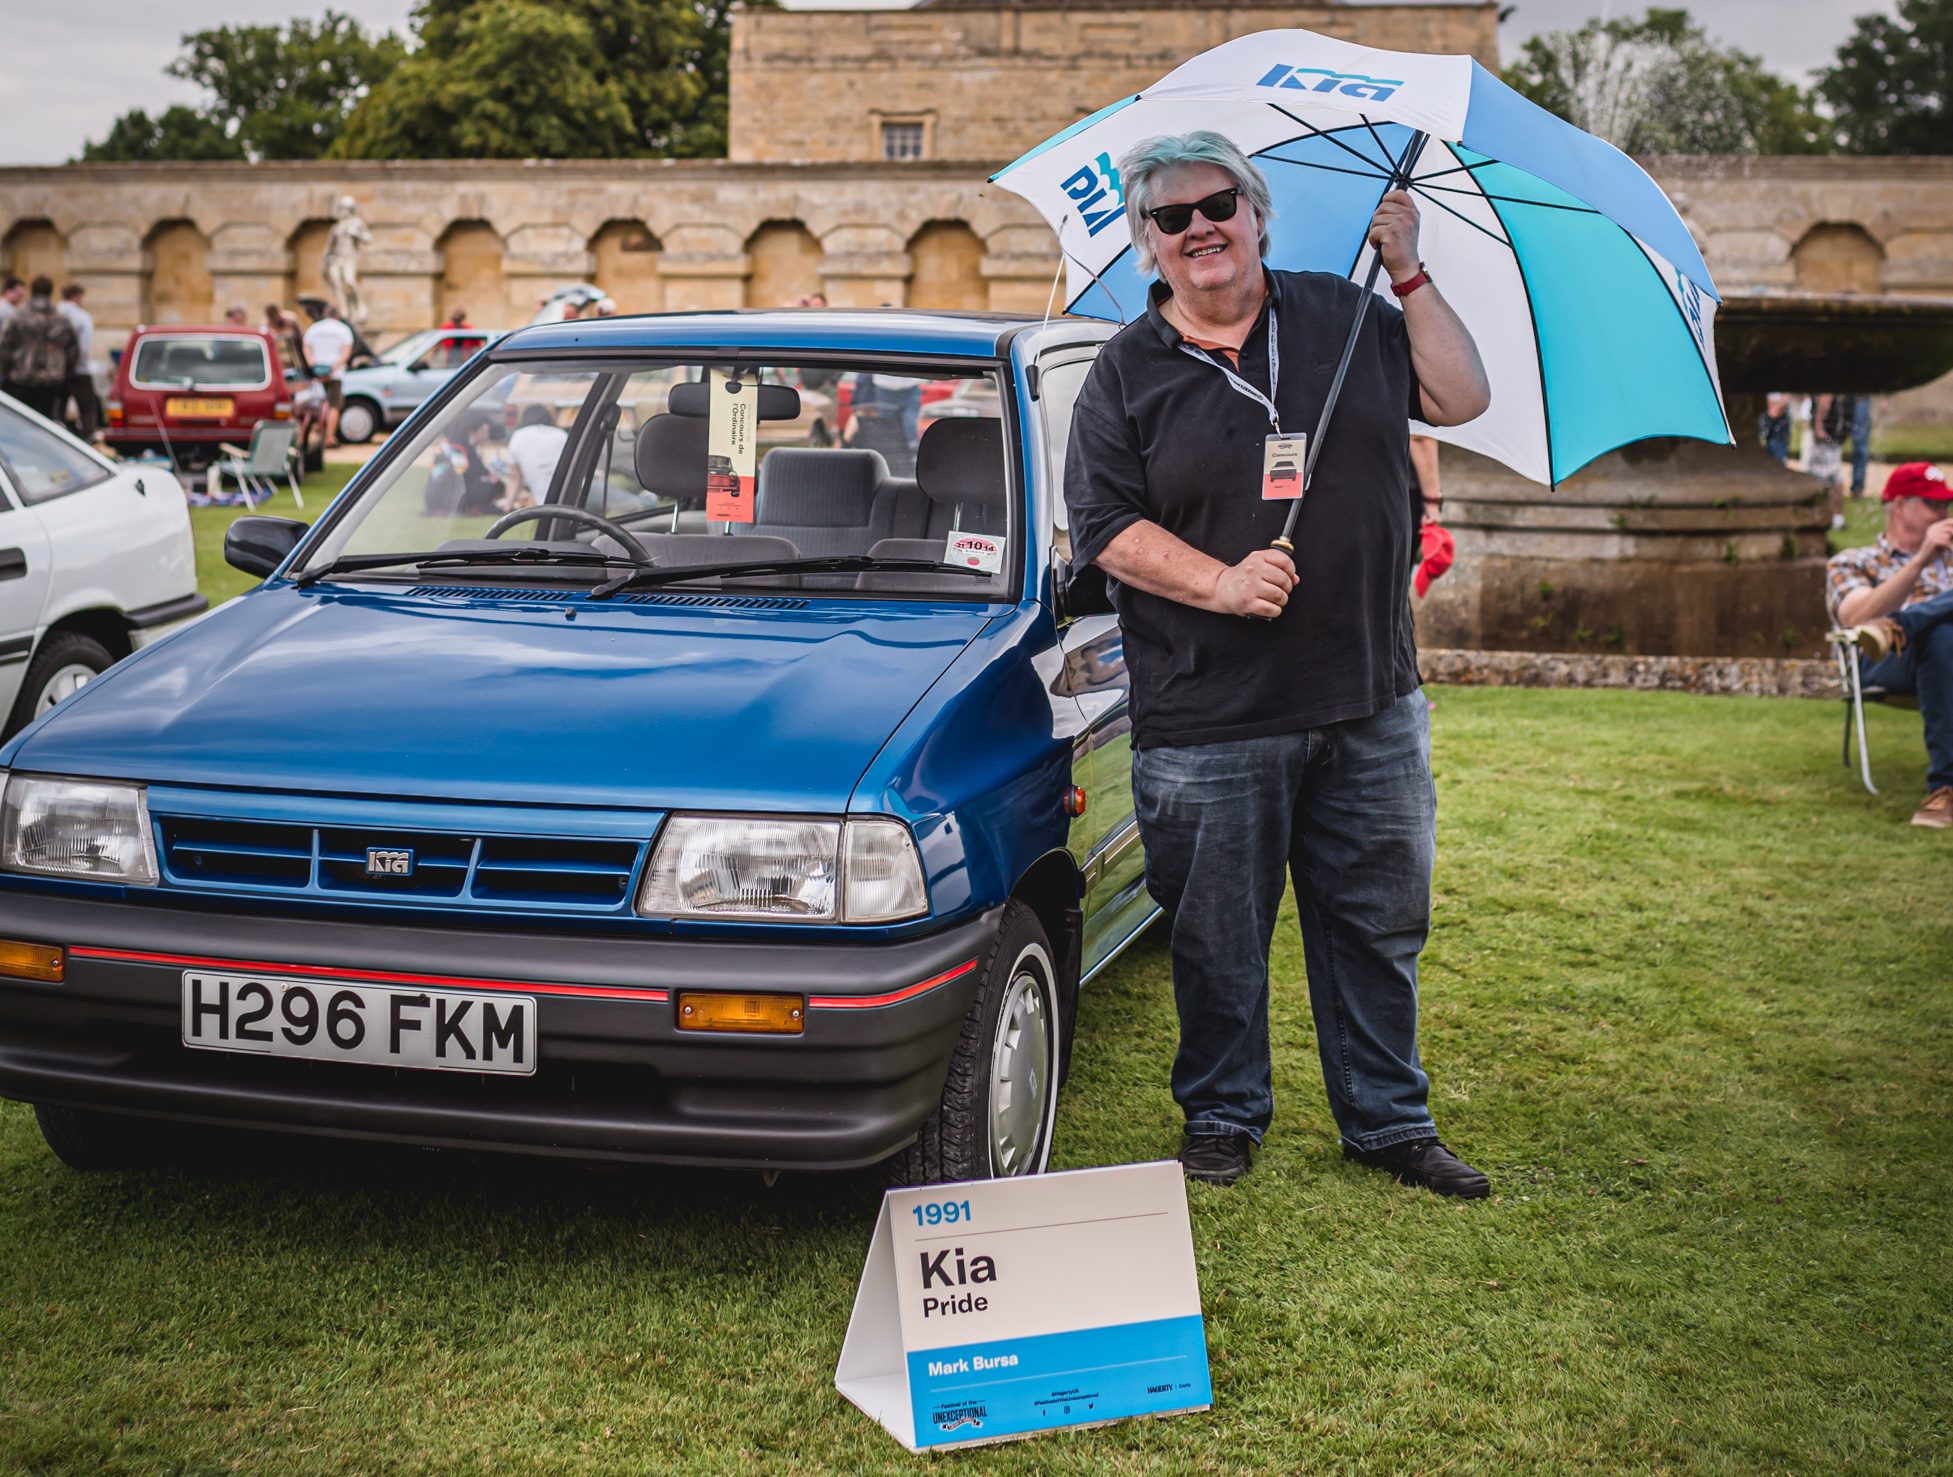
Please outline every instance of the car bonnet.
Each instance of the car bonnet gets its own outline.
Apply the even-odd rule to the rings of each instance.
[[[863,770],[915,703],[986,623],[986,606],[763,596],[637,595],[601,605],[562,591],[489,593],[435,585],[440,592],[270,588],[234,602],[70,700],[27,736],[10,761],[15,769],[171,784],[524,804],[826,812],[842,810]]]

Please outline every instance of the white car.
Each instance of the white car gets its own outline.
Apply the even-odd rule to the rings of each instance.
[[[113,462],[9,396],[0,393],[0,716],[0,733],[11,734],[135,650],[203,612],[209,603],[197,590],[193,537],[184,490],[169,469],[147,462]]]

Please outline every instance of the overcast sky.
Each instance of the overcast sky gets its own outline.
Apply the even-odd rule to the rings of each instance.
[[[55,5],[11,5],[4,23],[6,87],[0,89],[0,162],[59,163],[76,156],[85,141],[103,135],[118,113],[135,106],[156,112],[175,102],[194,103],[198,90],[163,75],[184,30],[228,23],[281,23],[297,15],[319,15],[327,6],[294,4],[292,0],[203,0],[191,7],[160,5],[151,0],[63,0]],[[1760,55],[1774,71],[1805,81],[1810,69],[1827,63],[1852,28],[1851,17],[1873,9],[1892,13],[1893,0],[1670,0],[1684,5],[1720,41]],[[1596,14],[1639,14],[1646,6],[1597,0],[1518,0],[1516,11],[1501,32],[1502,53],[1509,59],[1534,32],[1574,27]],[[332,0],[332,5],[370,26],[403,29],[413,0]],[[788,0],[812,8],[861,8],[878,0]],[[909,0],[888,0],[896,8]]]

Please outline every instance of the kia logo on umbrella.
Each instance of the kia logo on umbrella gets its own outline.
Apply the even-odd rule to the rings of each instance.
[[[1343,74],[1319,68],[1300,68],[1278,63],[1260,79],[1256,86],[1285,88],[1323,93],[1335,93],[1385,102],[1404,84],[1401,80],[1377,79],[1359,74]]]
[[[1077,205],[1078,212],[1090,235],[1095,236],[1108,225],[1120,218],[1124,203],[1123,185],[1109,153],[1100,153],[1093,164],[1081,168],[1061,182],[1061,187]]]

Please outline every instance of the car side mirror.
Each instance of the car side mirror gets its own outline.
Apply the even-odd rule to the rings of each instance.
[[[1080,567],[1074,566],[1066,556],[1057,555],[1053,563],[1054,614],[1060,626],[1081,616],[1112,613],[1113,609],[1109,594],[1105,572],[1094,563]]]
[[[236,519],[226,531],[223,553],[228,564],[244,572],[268,578],[283,564],[309,530],[309,524],[296,520],[267,516],[247,516]]]

